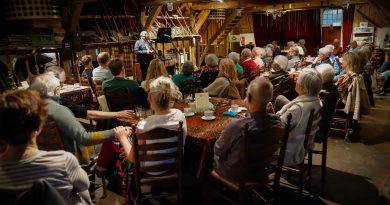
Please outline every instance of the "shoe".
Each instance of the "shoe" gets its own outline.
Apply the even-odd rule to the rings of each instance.
[[[385,96],[387,93],[383,91],[379,93],[379,96]]]

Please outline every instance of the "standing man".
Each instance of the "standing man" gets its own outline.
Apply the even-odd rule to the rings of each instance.
[[[150,44],[148,32],[144,31],[142,31],[140,35],[141,38],[135,43],[135,47],[134,49],[137,56],[138,63],[140,63],[141,67],[142,75],[142,79],[143,81],[146,77],[147,70],[149,65],[149,62],[153,59],[154,51],[151,44]]]

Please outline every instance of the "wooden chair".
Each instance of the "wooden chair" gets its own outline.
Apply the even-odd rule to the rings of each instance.
[[[214,170],[211,173],[211,178],[233,191],[238,193],[238,203],[227,196],[219,190],[212,190],[219,196],[232,204],[246,204],[246,197],[249,191],[253,192],[254,194],[265,202],[270,202],[257,191],[254,189],[262,188],[266,188],[274,193],[279,187],[280,178],[287,144],[288,133],[290,128],[291,114],[286,118],[288,119],[287,124],[284,128],[280,127],[276,127],[262,130],[255,133],[260,133],[260,137],[248,130],[249,125],[247,124],[243,133],[240,144],[240,158],[241,166],[236,168],[240,170],[239,177],[239,181],[234,180],[223,176]],[[279,154],[274,154],[278,151],[279,149]],[[270,184],[273,182],[272,187]]]
[[[55,126],[51,127],[45,126],[38,137],[37,138],[37,144],[40,150],[51,151],[59,150],[63,150],[67,151],[60,130]],[[91,160],[90,164],[80,166],[86,171],[90,181],[91,185],[89,190],[93,195],[95,190],[101,187],[103,188],[103,193],[102,198],[105,198],[107,195],[107,190],[105,177],[102,177],[102,183],[97,183],[96,181],[96,177],[92,170],[89,169],[94,166],[96,163],[97,159],[91,159]]]
[[[187,81],[180,82],[178,85],[178,87],[180,91],[183,95],[192,95],[193,99],[195,96],[196,88],[195,84],[195,80],[185,80]]]
[[[97,80],[93,80],[94,90],[95,88],[95,93],[96,97],[98,97],[102,95],[103,95],[102,82],[102,81]]]
[[[310,156],[312,154],[319,154],[322,156],[321,165],[321,180],[323,184],[325,182],[326,172],[327,150],[327,143],[332,121],[336,108],[337,102],[339,98],[339,93],[337,92],[333,92],[321,91],[319,95],[323,105],[321,113],[321,119],[319,123],[319,129],[317,133],[316,134],[315,142],[318,143],[322,143],[322,149],[314,149],[309,152]]]
[[[298,193],[302,193],[304,187],[306,186],[310,188],[311,184],[312,162],[312,154],[310,154],[312,147],[308,144],[311,136],[311,132],[313,128],[315,128],[319,126],[319,120],[316,120],[320,117],[321,111],[315,114],[315,110],[313,108],[310,112],[310,114],[305,133],[304,145],[305,149],[305,155],[307,154],[308,155],[307,164],[305,167],[305,159],[298,165],[298,169],[293,167],[289,167],[285,166],[286,167],[282,168],[288,172],[298,174],[299,178],[298,185]]]
[[[135,195],[134,201],[138,204],[142,204],[143,201],[150,199],[154,199],[165,198],[171,195],[176,195],[178,199],[178,204],[183,204],[182,193],[182,166],[183,144],[183,132],[182,128],[183,122],[180,120],[178,130],[174,131],[161,128],[157,128],[148,132],[137,135],[135,133],[132,138],[132,143],[135,154],[134,172],[135,180],[134,178],[135,186]],[[141,186],[146,184],[155,185],[160,182],[165,182],[168,180],[176,181],[178,188],[177,193],[170,193],[155,195],[151,195],[148,193],[142,193]],[[164,142],[140,144],[140,141],[162,140],[171,138],[176,137],[179,139],[175,142]],[[165,163],[149,166],[145,166],[142,164],[156,162],[165,160],[172,160],[175,162],[169,163]],[[169,149],[173,149],[176,148],[176,151],[169,153],[156,153],[159,151]],[[158,175],[152,175],[151,172],[164,172]],[[155,153],[150,154],[151,150]]]
[[[80,84],[83,86],[90,86],[91,88],[91,86],[90,82],[88,78],[84,76],[81,76],[80,79]]]

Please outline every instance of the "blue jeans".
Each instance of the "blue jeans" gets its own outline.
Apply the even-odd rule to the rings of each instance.
[[[384,71],[390,70],[390,61],[385,61],[379,69],[380,74],[381,73],[384,73],[385,78],[384,83],[381,89],[379,90],[383,91],[386,91],[390,86],[390,72],[386,72]]]

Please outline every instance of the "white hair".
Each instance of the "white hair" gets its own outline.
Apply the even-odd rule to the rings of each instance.
[[[327,48],[328,49],[330,53],[332,53],[334,49],[334,45],[330,44],[327,45],[323,48]]]
[[[303,69],[298,78],[297,81],[298,84],[304,87],[304,92],[306,95],[313,96],[317,96],[322,86],[322,79],[320,73],[314,69],[308,68],[304,68],[306,69]]]
[[[252,54],[256,57],[260,57],[260,58],[264,57],[266,53],[265,54],[265,49],[260,47],[256,47],[252,49]]]
[[[332,65],[328,64],[322,64],[318,65],[314,68],[321,74],[322,78],[322,82],[325,83],[332,82],[334,77],[334,71]]]
[[[330,54],[330,52],[328,48],[324,47],[319,49],[319,54],[328,55]]]
[[[240,58],[240,54],[236,52],[232,52],[230,53],[229,53],[228,57],[232,60],[234,60],[232,61],[236,64],[239,62]]]
[[[244,55],[248,57],[250,57],[252,54],[251,50],[248,48],[246,48],[242,50],[241,55],[243,55],[244,57]]]
[[[273,52],[271,48],[267,46],[268,47],[265,47],[266,56],[268,57],[272,57],[273,56]]]
[[[141,37],[146,36],[148,36],[148,32],[146,31],[142,31],[140,34]]]
[[[216,54],[208,54],[205,58],[205,64],[212,67],[217,67],[218,65],[218,56],[217,58]]]
[[[261,105],[267,105],[270,100],[272,99],[273,91],[273,86],[271,82],[265,78],[264,77],[260,77],[253,80],[252,80],[248,87],[247,91],[247,95],[250,94],[251,94],[253,100],[257,102]]]
[[[273,65],[274,64],[280,65],[279,66],[281,70],[285,70],[286,72],[288,64],[288,60],[286,56],[282,55],[279,55],[275,57],[273,61]]]
[[[173,106],[175,98],[176,99],[181,99],[182,95],[178,88],[175,84],[170,78],[161,76],[157,78],[150,83],[149,90],[149,94],[160,108],[165,109],[170,108]]]
[[[54,96],[54,92],[57,87],[60,86],[60,80],[54,76],[55,75],[51,72],[49,72],[36,76],[38,77],[35,77],[30,87],[30,88],[35,90],[39,93],[41,97]]]
[[[292,46],[294,47],[290,47],[290,51],[291,49],[295,54],[295,56],[297,56],[301,53],[299,53],[299,49],[298,46]]]

